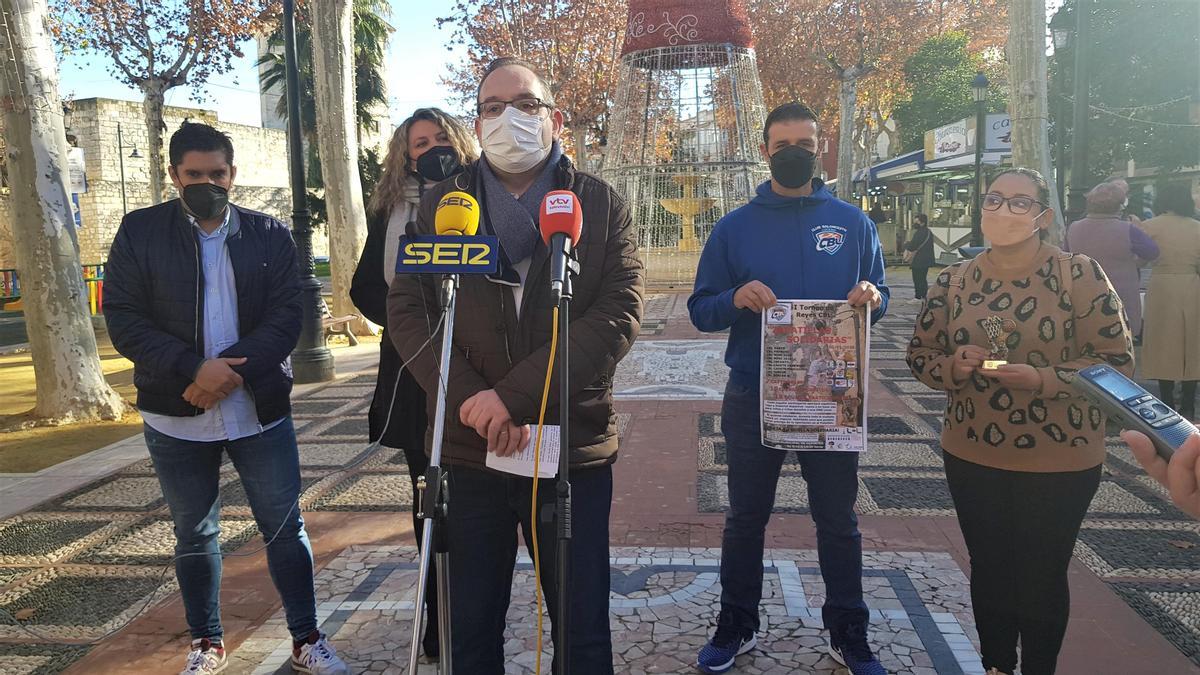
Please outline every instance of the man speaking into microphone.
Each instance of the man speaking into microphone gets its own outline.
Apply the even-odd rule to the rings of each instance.
[[[504,673],[504,630],[516,557],[518,528],[528,548],[532,546],[530,522],[533,479],[488,468],[488,459],[509,457],[531,443],[531,425],[536,425],[549,361],[552,327],[551,254],[539,230],[539,211],[548,192],[567,189],[575,195],[571,208],[582,210],[583,227],[572,247],[581,267],[573,286],[569,349],[569,439],[563,439],[564,452],[569,452],[574,531],[570,559],[572,586],[568,671],[574,675],[613,673],[608,610],[609,584],[608,523],[612,493],[612,466],[617,454],[617,427],[612,405],[612,379],[618,361],[628,352],[639,331],[643,296],[643,270],[627,205],[604,181],[577,171],[560,147],[563,114],[556,109],[549,86],[528,62],[504,57],[487,66],[478,88],[476,130],[484,155],[460,175],[433,188],[422,202],[416,228],[421,235],[434,232],[435,208],[450,191],[462,191],[475,198],[481,210],[479,233],[499,237],[499,270],[491,275],[463,275],[458,293],[450,367],[443,375],[447,385],[443,462],[450,474],[448,519],[453,672],[480,675]],[[410,369],[427,394],[432,421],[439,379],[437,354],[421,349],[438,323],[438,276],[397,274],[388,295],[389,335]],[[544,518],[537,525],[542,587],[553,622],[556,602],[555,527]],[[543,479],[538,492],[539,505],[554,505],[554,481]],[[551,396],[544,421],[547,428],[560,424],[558,396]],[[553,392],[562,373],[554,372]]]

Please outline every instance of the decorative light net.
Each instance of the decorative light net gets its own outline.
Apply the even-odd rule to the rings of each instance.
[[[631,52],[622,57],[603,176],[629,201],[650,284],[677,286],[691,285],[702,248],[715,223],[726,213],[748,202],[758,184],[770,175],[758,151],[765,112],[753,49],[724,44],[702,44],[654,48]]]

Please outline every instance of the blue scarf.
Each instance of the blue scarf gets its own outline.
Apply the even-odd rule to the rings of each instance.
[[[555,188],[556,173],[563,154],[557,139],[552,145],[546,164],[536,179],[520,198],[515,198],[493,173],[485,158],[480,163],[480,173],[485,195],[486,221],[500,241],[500,270],[494,279],[508,284],[521,284],[520,278],[512,266],[530,258],[543,245],[537,222],[538,212],[545,195]]]

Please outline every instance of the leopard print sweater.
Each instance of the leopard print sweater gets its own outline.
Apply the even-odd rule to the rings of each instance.
[[[941,440],[944,449],[959,458],[985,466],[1017,471],[1044,472],[1081,471],[1103,462],[1105,420],[1100,410],[1079,397],[1069,385],[1075,371],[1102,361],[1131,376],[1134,368],[1132,340],[1120,299],[1099,264],[1084,255],[1065,255],[1056,247],[1045,245],[1025,269],[1003,272],[992,265],[986,255],[947,268],[939,275],[918,317],[906,358],[913,375],[925,385],[948,393]],[[1004,329],[997,338],[1008,346],[1007,362],[1032,365],[1041,377],[1040,391],[1011,390],[978,372],[959,385],[951,376],[953,354],[960,345],[973,344],[992,350],[984,322],[990,319],[993,326],[1003,322]],[[1068,266],[1073,278],[1066,284],[1060,277]]]

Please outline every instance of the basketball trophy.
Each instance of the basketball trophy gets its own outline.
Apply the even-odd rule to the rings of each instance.
[[[993,315],[980,322],[988,338],[991,347],[990,358],[983,361],[982,370],[995,370],[1008,363],[1007,358],[1009,351],[1006,338],[1015,330],[1016,325],[1014,320],[1006,319]]]

